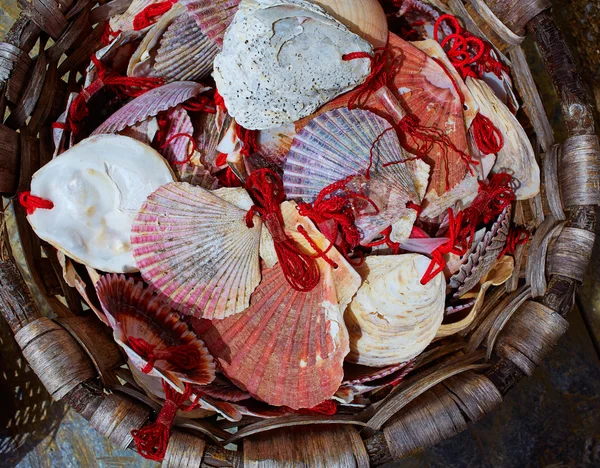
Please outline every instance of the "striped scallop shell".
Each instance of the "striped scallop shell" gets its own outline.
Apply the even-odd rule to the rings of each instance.
[[[480,242],[473,244],[470,251],[465,257],[466,261],[450,279],[448,284],[452,288],[458,288],[453,297],[459,297],[472,289],[479,284],[480,280],[487,274],[497,261],[499,255],[505,246],[509,231],[510,225],[512,208],[509,205],[500,215],[495,223],[485,233]]]
[[[192,148],[191,140],[185,136],[181,136],[170,141],[175,135],[194,135],[194,128],[191,120],[186,110],[179,106],[168,111],[167,115],[168,125],[165,135],[166,146],[160,150],[165,159],[169,162],[179,181],[188,183],[192,185],[201,187],[208,190],[212,190],[218,188],[218,179],[212,176],[206,168],[201,164],[201,153],[196,152],[188,162]]]
[[[172,22],[162,36],[155,58],[153,69],[156,74],[163,77],[169,81],[177,81],[186,80],[197,81],[208,75],[212,70],[214,58],[218,52],[218,48],[201,30],[191,15],[184,13]]]
[[[331,397],[343,380],[343,358],[348,352],[348,337],[342,313],[360,285],[360,277],[333,247],[326,255],[339,266],[335,269],[323,260],[318,260],[321,277],[319,284],[310,292],[298,292],[289,285],[279,264],[263,272],[263,280],[252,296],[250,307],[239,315],[220,321],[192,320],[193,327],[205,341],[216,357],[225,375],[239,387],[245,389],[256,398],[276,406],[287,406],[295,409],[312,407]],[[312,240],[324,251],[330,244],[308,219],[299,215],[294,204],[284,201],[282,208],[286,233],[294,239],[301,249],[314,254],[304,237],[298,233],[297,226],[302,225]]]
[[[388,121],[366,110],[339,108],[318,116],[298,132],[285,161],[283,178],[286,195],[291,198],[299,198],[309,202],[314,200],[322,189],[338,181],[354,175],[365,176],[369,167],[372,153],[372,165],[366,193],[377,205],[380,210],[379,215],[357,215],[357,226],[363,231],[363,242],[368,242],[411,211],[405,207],[410,200],[419,206],[427,181],[428,171],[425,164],[420,161],[405,161],[411,157],[404,152],[396,135]]]
[[[183,371],[164,360],[157,360],[148,375],[164,379],[175,388],[183,389],[185,382],[200,385],[209,384],[215,377],[215,363],[203,343],[180,317],[177,313],[167,306],[163,300],[149,288],[144,288],[143,284],[125,276],[112,274],[103,276],[95,286],[103,310],[114,333],[115,340],[124,350],[135,367],[140,370],[147,366],[147,361],[133,350],[128,342],[132,338],[143,339],[158,350],[165,349],[169,346],[184,345],[192,346],[198,351],[200,358],[197,367],[190,371]]]
[[[224,35],[227,28],[232,22],[241,0],[180,0],[180,3],[186,6],[189,12],[193,15],[204,34],[220,48],[222,48]]]
[[[120,109],[112,115],[92,133],[92,135],[110,133],[117,133],[130,126],[155,116],[159,113],[172,108],[210,89],[210,88],[198,83],[187,81],[182,81],[168,84],[149,91],[134,99]]]
[[[249,306],[250,296],[260,281],[259,248],[262,223],[258,217],[254,217],[254,228],[248,228],[245,221],[246,212],[252,203],[248,195],[242,190],[246,198],[247,208],[243,210],[231,202],[201,188],[185,183],[171,183],[161,187],[150,196],[140,211],[133,225],[132,244],[136,261],[144,279],[169,299],[172,306],[182,313],[210,319],[220,319],[242,311]]]

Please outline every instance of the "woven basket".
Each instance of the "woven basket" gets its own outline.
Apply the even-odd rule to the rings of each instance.
[[[415,371],[382,402],[358,416],[289,416],[242,425],[233,436],[211,421],[177,420],[165,458],[166,466],[356,466],[375,466],[404,457],[455,435],[499,406],[503,396],[522,378],[530,374],[569,327],[565,317],[573,305],[576,289],[582,282],[593,249],[595,225],[595,205],[600,204],[600,146],[594,132],[592,109],[571,55],[548,10],[548,0],[458,0],[445,2],[473,33],[487,36],[512,61],[514,81],[533,131],[543,169],[543,193],[531,201],[515,203],[515,222],[537,228],[528,249],[521,245],[515,252],[516,272],[508,283],[489,294],[481,314],[471,328],[418,357]],[[80,294],[87,287],[74,275],[64,274],[55,252],[32,233],[22,208],[13,208],[25,257],[37,287],[58,318],[54,320],[42,317],[8,252],[0,263],[0,307],[30,365],[55,399],[63,399],[119,448],[133,447],[131,430],[141,428],[157,409],[156,404],[117,378],[124,359],[107,331],[82,305]],[[24,10],[0,46],[0,112],[5,118],[0,127],[0,191],[8,197],[28,189],[33,173],[52,158],[51,124],[65,107],[67,95],[82,88],[83,72],[91,54],[101,47],[101,37],[107,19],[126,10],[131,0],[19,0]],[[557,145],[521,46],[526,33],[533,37],[560,98],[569,138]],[[238,451],[224,449],[219,439],[237,444]]]

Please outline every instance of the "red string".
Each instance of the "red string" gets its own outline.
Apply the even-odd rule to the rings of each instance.
[[[503,71],[508,73],[508,68],[503,63],[492,56],[493,48],[489,42],[473,35],[465,29],[461,27],[456,17],[448,14],[444,14],[439,17],[434,26],[434,37],[441,45],[446,51],[448,57],[463,79],[469,76],[476,78],[481,78],[484,73],[492,72],[500,79]],[[454,32],[440,41],[439,30],[443,22],[448,22]],[[446,45],[450,48],[446,50]]]
[[[182,107],[187,110],[193,112],[206,112],[212,114],[216,114],[216,107],[214,102],[209,96],[201,95],[190,99],[183,104]]]
[[[314,251],[315,249],[316,254],[313,258],[321,258],[327,262],[331,266],[335,269],[338,269],[338,264],[331,260],[327,255],[333,246],[332,242],[325,251],[322,251],[316,243],[309,235],[304,226],[300,225],[297,228],[298,232],[302,235],[309,244]]]
[[[128,341],[132,349],[144,359],[148,362],[142,371],[147,374],[153,370],[156,360],[164,360],[178,369],[184,371],[191,371],[197,367],[201,358],[199,351],[194,347],[190,345],[185,345],[169,346],[165,349],[156,349],[156,345],[152,345],[141,338],[129,337]]]
[[[332,400],[327,400],[309,409],[304,408],[296,411],[297,414],[306,415],[316,415],[314,414],[332,416],[337,413],[337,403]]]
[[[134,30],[139,31],[155,23],[158,18],[170,10],[176,2],[175,0],[167,0],[167,1],[154,4],[148,6],[135,16],[133,23]]]
[[[498,258],[508,255],[514,256],[517,246],[527,243],[530,239],[530,235],[529,231],[522,227],[515,227],[509,230],[509,234],[507,238],[506,244],[503,250],[499,255]]]
[[[387,71],[391,56],[388,48],[377,48],[374,55],[364,52],[356,52],[345,54],[341,57],[345,61],[349,61],[359,59],[368,59],[371,63],[371,71],[365,82],[358,87],[350,98],[348,105],[349,110],[356,109],[361,102],[366,102],[370,96],[383,86],[386,86],[393,72]],[[393,68],[399,65],[395,64]]]
[[[214,95],[213,99],[216,107],[220,108],[224,111],[227,112],[227,110],[224,99],[219,92],[218,89],[215,89]]]
[[[101,40],[102,42],[105,46],[111,43],[113,39],[117,37],[122,31],[121,30],[115,31],[113,31],[110,25],[110,23],[107,23],[104,30]]]
[[[236,133],[237,137],[241,140],[242,144],[241,154],[245,156],[250,156],[258,151],[258,131],[254,130],[250,130],[245,128],[238,124],[236,124]]]
[[[172,164],[177,165],[184,165],[189,163],[197,150],[197,144],[193,136],[187,133],[178,133],[171,136],[165,143],[161,145],[161,148],[165,148],[174,140],[181,137],[185,137],[189,139],[191,143],[191,148],[189,152],[186,160],[182,161],[171,161]]]
[[[37,209],[45,209],[49,210],[54,208],[54,205],[52,201],[48,200],[32,195],[30,191],[27,191],[19,193],[19,201],[22,206],[26,209],[26,213],[29,215],[33,214]]]
[[[242,183],[229,166],[228,166],[216,173],[216,177],[217,177],[221,185],[225,187],[241,187]],[[226,159],[228,155],[225,153],[218,153],[217,157],[215,160],[215,167],[219,167],[223,166],[227,164]]]
[[[475,118],[472,124],[473,136],[478,148],[485,155],[498,153],[503,148],[504,142],[502,134],[497,127],[495,127],[491,120],[480,113],[478,113]]]
[[[183,393],[179,393],[175,390],[163,380],[163,388],[165,395],[165,402],[155,422],[147,425],[138,430],[132,430],[131,432],[139,454],[145,458],[156,461],[162,461],[165,455],[170,437],[173,423],[178,410],[189,411],[195,408],[197,404],[197,400],[191,405],[184,409],[181,408],[185,401],[189,399],[192,393],[192,389],[191,385],[186,383],[185,389]]]
[[[320,273],[315,258],[302,252],[294,241],[285,233],[283,217],[281,212],[280,205],[285,199],[283,183],[278,175],[269,169],[261,169],[254,172],[247,178],[246,189],[254,201],[254,205],[248,212],[246,216],[246,222],[249,227],[253,227],[253,217],[256,213],[260,215],[263,222],[269,231],[273,239],[276,253],[283,272],[289,284],[295,289],[302,292],[308,292],[316,287],[320,280]]]

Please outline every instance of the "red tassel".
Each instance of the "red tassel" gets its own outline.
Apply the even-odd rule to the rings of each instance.
[[[332,400],[327,400],[312,408],[306,409],[307,408],[300,409],[296,411],[297,414],[306,415],[323,415],[332,416],[337,413],[337,403]]]
[[[177,412],[185,402],[190,398],[192,391],[191,385],[187,384],[183,393],[179,393],[175,390],[163,380],[163,387],[165,395],[165,401],[162,409],[155,422],[145,426],[138,430],[134,430],[131,432],[139,454],[145,458],[156,461],[163,461],[166,452],[171,433],[171,429]],[[190,411],[196,406],[195,403],[182,411]]]
[[[306,292],[310,291],[316,287],[320,280],[320,273],[315,258],[301,251],[295,242],[285,233],[283,217],[279,206],[285,199],[285,195],[282,182],[278,175],[269,169],[260,169],[249,176],[246,182],[246,189],[255,203],[246,216],[246,222],[249,227],[253,227],[253,217],[255,213],[259,214],[273,238],[276,252],[280,265],[289,284],[297,291]]]
[[[149,26],[155,23],[158,18],[170,10],[177,1],[171,0],[167,0],[167,1],[154,4],[147,6],[146,8],[136,15],[133,21],[133,26],[134,30],[138,31],[144,29]]]
[[[494,125],[490,119],[480,113],[478,113],[472,123],[473,136],[477,146],[484,155],[498,153],[503,147],[504,142],[502,134]]]
[[[37,209],[45,209],[49,210],[54,208],[54,205],[52,201],[48,200],[32,195],[30,191],[28,191],[19,193],[19,201],[22,206],[26,209],[26,213],[29,215],[33,214]]]
[[[194,347],[190,345],[185,345],[169,346],[165,349],[161,349],[157,350],[155,345],[150,344],[141,338],[129,337],[128,341],[132,349],[144,359],[148,362],[142,371],[147,374],[153,370],[156,360],[164,360],[173,366],[183,371],[190,371],[194,369],[198,366],[201,357],[199,351]]]

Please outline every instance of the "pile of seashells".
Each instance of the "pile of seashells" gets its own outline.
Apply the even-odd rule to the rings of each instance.
[[[487,289],[503,283],[513,275],[515,246],[528,240],[524,230],[511,225],[511,202],[536,196],[541,180],[533,149],[515,116],[518,106],[505,58],[486,41],[466,33],[455,18],[423,1],[387,2],[385,10],[377,0],[134,0],[127,11],[111,19],[104,35],[106,46],[96,52],[88,68],[83,92],[72,94],[65,112],[54,126],[55,158],[34,175],[30,192],[20,195],[36,234],[55,247],[71,281],[124,350],[135,383],[153,400],[175,399],[192,419],[216,414],[232,422],[248,416],[266,418],[297,412],[359,411],[380,398],[410,370],[414,359],[436,340],[466,330],[476,318]],[[89,295],[71,263],[84,264],[96,286],[97,301]],[[144,447],[137,433],[138,448],[146,456],[161,459],[161,447]]]

